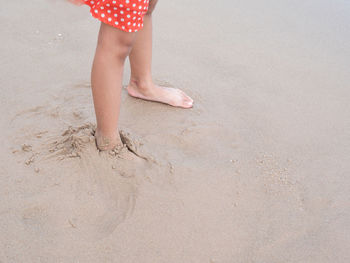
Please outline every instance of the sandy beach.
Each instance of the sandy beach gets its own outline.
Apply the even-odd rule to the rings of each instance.
[[[0,263],[34,262],[203,263],[347,263],[350,259],[350,2],[342,0],[311,0],[307,1],[273,0],[222,1],[198,0],[159,1],[154,14],[153,76],[155,82],[184,90],[195,101],[192,109],[183,109],[131,97],[123,87],[119,127],[125,147],[119,152],[98,152],[92,135],[96,124],[91,92],[90,73],[100,22],[91,17],[87,6],[78,7],[61,0],[43,0],[23,1],[3,1],[0,11],[1,35],[1,86],[0,213]],[[124,76],[124,85],[128,84],[129,66],[127,61]],[[137,157],[130,160],[130,152]]]

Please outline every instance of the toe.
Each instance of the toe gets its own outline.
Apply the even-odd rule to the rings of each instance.
[[[192,101],[193,103],[193,99],[185,93],[186,92],[181,91],[183,98],[188,101]]]
[[[193,102],[192,97],[191,99],[188,95],[184,94],[183,96],[183,100],[187,102]]]
[[[192,107],[192,102],[190,101],[184,101],[183,104],[184,107],[188,108]]]
[[[189,98],[191,97],[186,97],[185,101],[186,100],[188,102],[189,102],[193,103],[193,99]]]
[[[183,107],[188,108],[192,107],[193,101],[188,95],[181,91],[182,103],[181,103]]]

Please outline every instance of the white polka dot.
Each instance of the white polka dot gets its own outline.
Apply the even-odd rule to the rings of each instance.
[[[122,26],[122,29],[125,29],[125,26]]]
[[[111,10],[107,10],[108,13],[111,13]]]
[[[129,28],[129,32],[132,32],[131,28],[130,30]]]
[[[96,9],[93,11],[96,13],[98,13],[98,10]]]
[[[115,21],[115,24],[118,25],[119,24],[118,21]]]
[[[124,14],[124,13],[121,9],[120,14]]]
[[[135,7],[137,5],[135,3],[131,6]]]
[[[130,25],[132,23],[129,22],[126,24]]]
[[[122,9],[123,5],[122,4],[119,5]]]
[[[114,16],[117,17],[118,16],[115,12]]]
[[[119,19],[123,22],[124,22],[124,18]]]
[[[127,17],[130,18],[130,15],[128,13]]]
[[[112,17],[111,19],[109,16],[108,21],[112,21]]]
[[[102,12],[101,17],[105,17],[105,14],[103,13]]]

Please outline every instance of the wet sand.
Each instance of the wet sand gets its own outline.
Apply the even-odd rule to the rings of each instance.
[[[350,89],[350,4],[345,1],[250,1],[160,1],[154,14],[154,56],[153,69],[155,81],[182,89],[194,99],[194,108],[182,109],[130,97],[123,88],[119,126],[126,146],[118,152],[98,153],[93,140],[95,120],[89,80],[99,23],[89,15],[88,7],[76,7],[59,0],[51,1],[37,0],[26,2],[15,0],[4,3],[0,11],[1,33],[1,117],[2,145],[0,152],[0,262],[176,262],[207,263],[256,262],[350,262],[350,137]],[[124,84],[128,83],[129,69],[126,64]]]

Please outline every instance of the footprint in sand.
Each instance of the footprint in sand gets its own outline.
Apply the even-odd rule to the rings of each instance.
[[[38,232],[40,232],[48,227],[49,216],[48,214],[47,207],[39,205],[29,207],[25,209],[22,213],[22,221],[26,227],[27,227],[33,231]]]

